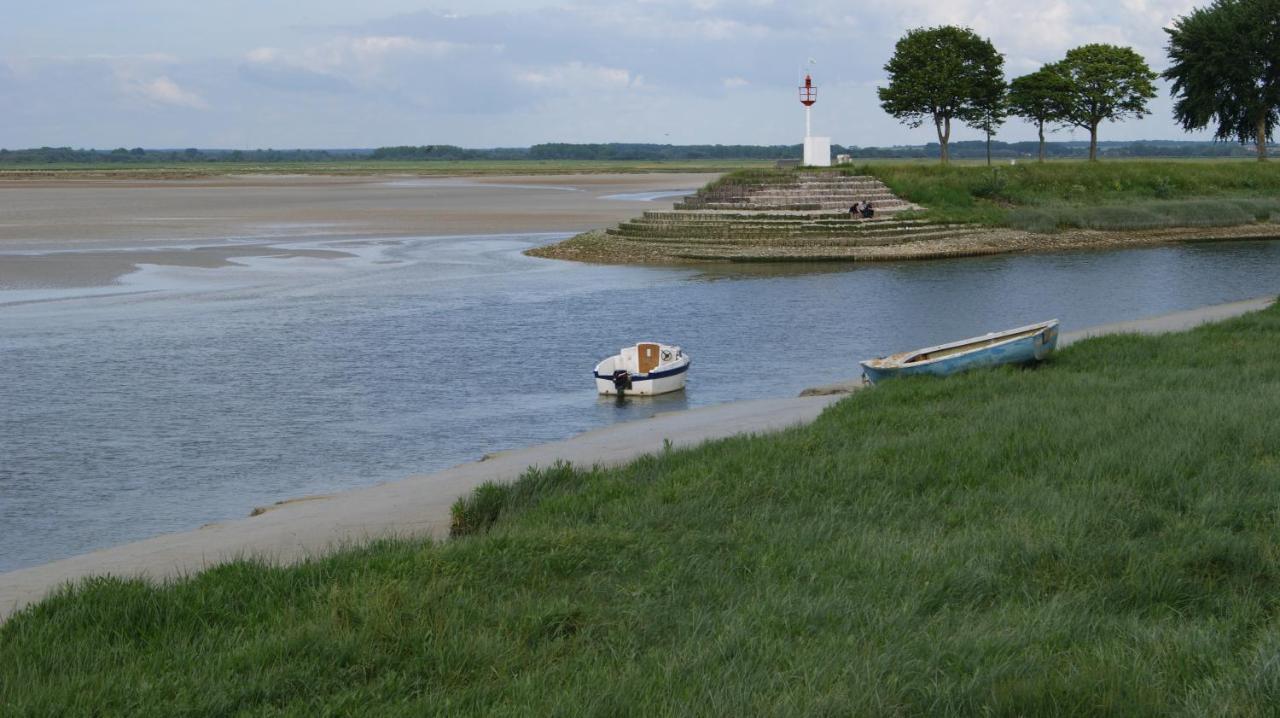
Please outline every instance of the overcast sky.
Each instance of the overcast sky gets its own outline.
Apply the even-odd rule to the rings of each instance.
[[[909,28],[942,24],[968,25],[1003,51],[1009,78],[1034,70],[1081,43],[1106,42],[1133,46],[1158,72],[1166,66],[1164,27],[1197,4],[1187,0],[867,0],[599,0],[594,2],[521,0],[308,0],[304,3],[267,0],[207,0],[201,4],[169,0],[0,0],[0,147],[63,146],[111,148],[117,146],[230,148],[365,147],[398,144],[455,144],[473,147],[524,146],[542,141],[797,144],[803,136],[803,113],[794,89],[810,57],[820,92],[814,116],[815,132],[847,145],[921,144],[935,139],[930,126],[911,130],[884,114],[874,95],[896,40]],[[1171,120],[1167,87],[1162,84],[1150,117],[1102,127],[1101,139],[1208,139],[1185,134]],[[998,136],[1008,141],[1035,139],[1032,127],[1011,121]],[[1087,139],[1087,132],[1063,130],[1052,139]],[[977,139],[978,133],[962,129],[958,139]]]

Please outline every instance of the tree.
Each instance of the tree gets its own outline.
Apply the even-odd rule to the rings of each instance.
[[[939,138],[941,163],[948,163],[952,119],[971,124],[982,122],[983,103],[989,101],[992,86],[1003,86],[1003,57],[990,42],[967,28],[942,26],[911,30],[897,42],[894,54],[885,67],[890,79],[888,87],[877,88],[882,109],[914,129],[928,119],[932,120]]]
[[[1175,98],[1174,117],[1186,130],[1200,130],[1216,122],[1215,139],[1256,143],[1258,161],[1267,161],[1267,145],[1280,113],[1280,0],[1216,0],[1213,4],[1178,19],[1166,31],[1169,35],[1168,53],[1172,64],[1162,75],[1172,82],[1172,94]]]
[[[973,110],[965,115],[965,124],[984,133],[985,138],[987,166],[992,166],[991,149],[992,139],[999,127],[1004,124],[1008,114],[1007,96],[1008,88],[1001,72],[987,77],[973,87]]]
[[[1068,51],[1064,60],[1049,66],[1049,70],[1060,75],[1068,83],[1068,93],[1061,109],[1062,120],[1069,124],[1089,130],[1091,139],[1089,158],[1092,162],[1097,160],[1097,127],[1103,120],[1116,121],[1129,117],[1141,118],[1148,114],[1147,102],[1157,95],[1153,82],[1157,76],[1138,53],[1130,48],[1104,44],[1089,44]]]
[[[996,131],[1005,121],[1008,114],[1007,95],[1007,89],[1002,79],[997,87],[990,87],[976,105],[976,115],[967,124],[984,132],[986,139],[986,158],[988,167],[992,165],[991,149],[992,139]]]
[[[1070,93],[1070,86],[1063,76],[1047,68],[1043,68],[1035,72],[1011,80],[1008,97],[1008,102],[1010,113],[1036,124],[1038,128],[1039,144],[1038,160],[1044,163],[1046,155],[1045,124],[1056,124],[1063,121],[1063,111]]]

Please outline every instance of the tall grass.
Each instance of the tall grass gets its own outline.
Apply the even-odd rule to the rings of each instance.
[[[890,382],[837,403],[813,424],[766,437],[740,437],[648,457],[614,470],[553,468],[459,505],[474,518],[469,535],[447,543],[386,541],[285,569],[238,562],[163,587],[112,579],[93,580],[26,610],[0,627],[0,713],[7,715],[1034,715],[1269,715],[1280,702],[1280,431],[1274,417],[1280,401],[1280,308],[1163,338],[1117,336],[1076,344],[1035,371],[1008,368],[936,380]]]
[[[1269,221],[1274,211],[1280,212],[1280,199],[1219,199],[1215,200],[1155,201],[1138,201],[1126,204],[1105,204],[1096,206],[1055,204],[1015,208],[1009,212],[1005,221],[1008,226],[1034,232],[1052,232],[1066,228],[1084,228],[1115,231],[1178,227],[1215,227],[1251,224],[1257,221]]]

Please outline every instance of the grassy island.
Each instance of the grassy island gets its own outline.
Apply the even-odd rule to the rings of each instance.
[[[904,162],[887,162],[819,170],[744,169],[725,175],[669,211],[652,211],[612,229],[589,232],[557,244],[529,251],[535,256],[608,263],[676,263],[710,261],[866,261],[932,258],[1013,252],[1144,245],[1182,241],[1280,237],[1280,167],[1245,161],[1119,161],[1102,163],[1065,162],[1025,163],[992,167],[958,164],[949,166]],[[879,209],[873,220],[850,219],[847,208],[859,199],[868,199]]]
[[[513,486],[485,488],[456,507],[458,539],[382,542],[288,568],[236,562],[163,587],[115,579],[93,580],[18,613],[0,628],[0,706],[4,715],[459,715],[884,715],[917,714],[1267,715],[1280,700],[1280,437],[1274,417],[1280,402],[1280,307],[1176,335],[1103,337],[1072,345],[1036,370],[1007,369],[889,383],[844,399],[809,426],[662,453],[614,470],[563,467],[531,472]]]

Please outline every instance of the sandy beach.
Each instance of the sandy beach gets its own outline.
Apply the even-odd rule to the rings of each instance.
[[[247,518],[208,525],[198,530],[162,536],[0,575],[0,619],[37,600],[62,584],[102,574],[160,580],[187,575],[224,561],[250,556],[280,562],[296,561],[355,543],[386,536],[447,536],[452,502],[487,481],[513,481],[529,466],[547,466],[559,460],[582,465],[616,465],[662,449],[666,441],[678,447],[738,434],[769,432],[812,420],[841,396],[838,390],[822,395],[743,401],[672,413],[586,432],[571,439],[499,454],[433,474],[329,496],[303,497],[266,508]],[[1062,337],[1064,345],[1090,336],[1124,332],[1153,333],[1176,331],[1262,309],[1275,300],[1272,296],[1070,332]],[[842,385],[852,390],[855,381]]]
[[[32,179],[0,181],[0,288],[104,286],[141,263],[193,267],[218,267],[245,256],[293,256],[342,257],[342,253],[290,249],[286,244],[300,240],[348,238],[365,240],[396,237],[583,231],[616,223],[642,211],[644,204],[610,196],[701,187],[715,174],[656,173],[425,178],[391,175],[353,177],[252,175],[190,180],[52,180]]]

